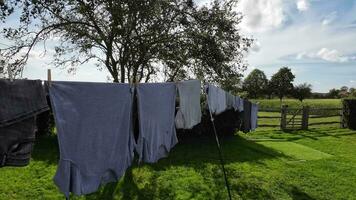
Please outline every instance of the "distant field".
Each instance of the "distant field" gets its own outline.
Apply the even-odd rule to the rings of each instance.
[[[312,108],[340,108],[342,105],[342,101],[339,99],[307,99],[303,101],[303,104],[299,101],[295,99],[284,99],[283,102],[284,105],[288,105],[289,108],[300,108],[304,105],[308,105]],[[280,108],[280,100],[278,99],[259,99],[255,100],[252,101],[256,102],[259,102],[260,108],[261,109],[276,109]]]

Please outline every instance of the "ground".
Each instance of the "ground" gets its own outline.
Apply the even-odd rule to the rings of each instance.
[[[356,131],[334,127],[318,127],[305,131],[284,132],[274,129],[259,129],[255,132],[247,134],[238,133],[234,136],[222,138],[221,140],[225,162],[233,199],[356,199]],[[74,197],[70,199],[191,199],[227,199],[227,194],[221,169],[218,158],[218,153],[213,136],[182,138],[167,158],[161,160],[155,164],[134,164],[119,182],[106,185],[96,193],[81,197]],[[39,137],[34,148],[33,157],[29,166],[21,168],[15,168],[9,167],[0,169],[0,199],[64,199],[63,195],[59,192],[52,180],[55,173],[59,156],[56,135]]]

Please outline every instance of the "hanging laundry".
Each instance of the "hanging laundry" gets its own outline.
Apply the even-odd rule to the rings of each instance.
[[[227,109],[232,109],[234,108],[235,100],[235,96],[228,92],[225,92],[226,96],[226,101]]]
[[[235,111],[241,112],[245,109],[242,108],[244,108],[243,99],[238,96],[234,96],[234,100],[233,107]]]
[[[103,83],[65,82],[52,82],[49,88],[50,97],[57,127],[60,153],[60,158],[56,174],[54,178],[55,183],[67,198],[71,192],[77,195],[83,195],[97,191],[100,185],[110,182],[117,181],[131,164],[134,156],[134,140],[132,130],[132,116],[133,90],[129,84]]]
[[[216,115],[220,114],[228,109],[227,108],[226,92],[223,90],[222,89],[210,84],[209,83],[206,87],[207,93],[208,94],[207,96],[208,106],[211,112]]]
[[[254,131],[258,126],[258,105],[253,103],[252,102],[251,109],[251,130]]]
[[[175,120],[176,124],[176,128],[181,129],[192,129],[193,127],[201,122],[202,113],[201,112],[200,98],[201,88],[201,84],[199,80],[188,80],[190,81],[186,81],[178,82],[177,85],[179,96],[179,108],[177,112]]]
[[[175,109],[176,87],[175,83],[147,83],[145,84],[141,84],[137,86],[138,109],[139,117],[139,137],[137,143],[137,151],[139,155],[139,161],[151,163],[157,162],[161,158],[166,157],[171,149],[176,145],[178,141],[175,128]]]
[[[251,102],[246,99],[244,99],[243,102],[244,106],[243,117],[243,122],[242,126],[243,126],[242,128],[243,132],[247,133],[248,132],[251,130],[251,109],[252,105]]]
[[[0,167],[7,166],[24,166],[28,165],[30,161],[33,144],[35,141],[36,119],[36,115],[48,110],[48,106],[46,100],[41,80],[17,80],[9,81],[11,80],[0,79]]]
[[[36,115],[49,109],[44,91],[41,80],[17,80],[9,81],[11,80],[0,79],[0,126],[4,127],[5,126],[22,120]]]

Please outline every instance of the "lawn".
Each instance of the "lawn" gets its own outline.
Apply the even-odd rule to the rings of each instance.
[[[239,134],[221,140],[226,163],[226,167],[234,199],[356,199],[356,132],[347,129],[325,128],[319,128],[305,131],[282,132],[278,130],[272,130],[262,129],[249,134]],[[217,154],[217,150],[212,136],[204,137],[182,138],[177,146],[173,149],[168,158],[160,160],[157,164],[133,165],[119,182],[106,185],[96,193],[82,197],[75,197],[71,199],[227,199],[227,194]],[[22,168],[0,168],[0,199],[60,199],[64,198],[53,183],[52,178],[55,172],[58,158],[57,140],[55,136],[47,136],[38,139],[34,149],[33,158],[29,166]]]
[[[303,105],[307,105],[311,107],[312,108],[340,108],[342,105],[342,100],[338,99],[307,99],[303,101],[303,104],[299,101],[295,99],[283,99],[282,104],[286,105],[290,108],[299,108],[303,106]],[[261,110],[262,109],[279,109],[280,107],[280,100],[278,99],[257,99],[252,101],[257,102],[259,102]]]

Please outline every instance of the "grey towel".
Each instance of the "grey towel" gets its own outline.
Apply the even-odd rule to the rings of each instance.
[[[258,126],[258,105],[253,103],[252,102],[251,109],[251,130],[254,131]]]
[[[70,192],[79,195],[95,192],[101,184],[116,181],[123,175],[125,171],[132,163],[134,147],[134,140],[132,132],[132,120],[131,116],[133,97],[132,88],[127,84],[104,83],[62,82],[52,82],[49,90],[55,118],[58,134],[60,153],[60,160],[54,180],[59,189],[68,197]]]
[[[234,100],[233,107],[235,111],[241,112],[245,109],[242,108],[244,108],[243,99],[238,96],[234,96]]]
[[[202,113],[201,112],[200,98],[201,88],[201,84],[199,80],[191,80],[187,81],[177,82],[177,86],[179,94],[179,104],[180,106],[177,112],[175,121],[176,123],[176,127],[179,129],[190,129],[201,122]]]
[[[49,109],[48,106],[45,95],[43,86],[40,80],[17,80],[9,81],[11,80],[0,79],[0,127],[4,127],[23,120],[34,116]]]
[[[252,105],[251,102],[245,99],[244,100],[244,113],[243,124],[244,128],[243,126],[243,131],[246,133],[251,131],[251,109]]]
[[[226,96],[226,104],[228,109],[230,109],[234,108],[235,100],[235,96],[234,96],[228,92],[225,92]]]
[[[209,83],[206,87],[208,93],[207,98],[208,102],[208,106],[211,112],[216,115],[220,114],[225,111],[227,110],[226,97],[226,92],[223,90],[222,89],[210,84]]]
[[[139,137],[137,143],[137,151],[139,155],[139,161],[151,163],[157,162],[159,159],[167,156],[171,148],[175,146],[178,141],[176,134],[174,119],[175,117],[175,109],[176,87],[175,83],[147,83],[145,84],[141,84],[137,86],[138,107],[139,119]]]

